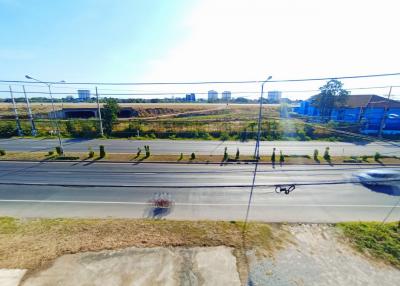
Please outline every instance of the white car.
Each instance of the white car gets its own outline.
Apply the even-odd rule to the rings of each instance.
[[[380,169],[368,170],[368,171],[355,174],[355,176],[358,180],[361,183],[367,185],[375,186],[379,185],[386,186],[400,186],[400,170],[386,169],[382,168],[384,169]]]

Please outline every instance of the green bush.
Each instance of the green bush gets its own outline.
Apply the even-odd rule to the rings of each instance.
[[[63,148],[62,150],[61,146],[56,146],[58,147],[55,147],[56,152],[59,156],[63,155]]]
[[[330,161],[331,159],[329,152],[329,149],[331,148],[327,147],[326,147],[323,158],[327,161]]]
[[[226,141],[230,139],[229,134],[226,132],[222,132],[220,136],[220,140],[222,141]]]
[[[374,160],[377,161],[379,161],[382,157],[380,153],[378,152],[376,152],[374,156]]]
[[[90,146],[88,149],[88,156],[89,158],[93,158],[94,156],[94,152]]]
[[[235,160],[239,160],[240,155],[239,148],[237,148],[237,151],[235,156]]]
[[[275,163],[276,159],[276,158],[275,152],[276,148],[273,148],[273,152],[271,156],[271,162],[274,163]]]
[[[142,149],[139,147],[137,148],[138,150],[136,154],[137,157],[139,157],[141,153]]]
[[[53,156],[54,155],[54,151],[48,151],[48,156]]]
[[[2,156],[6,155],[6,151],[4,149],[0,149],[0,156]]]
[[[197,159],[196,158],[195,154],[193,151],[191,154],[191,160]]]
[[[283,156],[282,151],[280,151],[280,156],[279,160],[281,164],[285,161],[284,154]]]
[[[180,157],[179,157],[178,161],[181,161],[183,158],[183,153],[180,153]]]
[[[18,135],[17,134],[17,130],[14,123],[10,122],[2,122],[0,125],[0,137],[7,138]]]
[[[319,153],[320,152],[316,149],[315,149],[313,155],[313,159],[316,161],[320,160],[318,159]]]
[[[100,157],[100,158],[104,158],[106,155],[105,149],[104,145],[100,145],[99,148],[100,153],[99,151],[100,155],[99,153]]]
[[[146,158],[150,157],[151,153],[150,152],[150,146],[148,145],[146,145],[144,146],[146,154],[145,156]]]
[[[225,147],[224,152],[223,161],[227,161],[229,156],[227,152],[227,147]]]

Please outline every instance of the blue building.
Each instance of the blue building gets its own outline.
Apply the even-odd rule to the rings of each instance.
[[[375,95],[350,95],[343,107],[333,110],[331,114],[330,120],[339,122],[356,123],[360,123],[360,132],[368,134],[378,134],[382,125],[382,134],[400,134],[400,101],[390,100],[383,97]],[[301,102],[299,107],[295,109],[297,113],[311,118],[316,121],[320,120],[320,114],[318,108],[313,106],[310,99]]]
[[[188,102],[195,102],[196,100],[195,93],[188,93],[187,95],[186,93],[185,101]]]

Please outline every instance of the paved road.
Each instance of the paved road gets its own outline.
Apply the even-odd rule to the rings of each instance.
[[[198,141],[176,140],[151,140],[147,141],[123,140],[107,140],[95,139],[91,140],[75,139],[65,139],[64,146],[66,151],[81,151],[86,152],[90,146],[95,149],[100,145],[104,145],[107,152],[136,153],[138,147],[143,148],[144,145],[149,145],[153,154],[181,154],[179,153],[189,154],[194,151],[197,154],[223,154],[225,146],[228,150],[232,155],[236,152],[236,148],[239,148],[241,154],[253,154],[255,145],[254,141],[245,142],[231,141]],[[337,142],[327,142],[311,141],[307,142],[291,141],[275,141],[269,142],[263,141],[261,144],[261,154],[271,154],[273,146],[287,154],[308,155],[312,156],[314,149],[318,149],[321,155],[325,148],[329,145],[331,155],[372,155],[376,152],[388,155],[400,155],[400,143],[388,143],[380,142],[365,144],[357,144]],[[0,149],[4,149],[10,151],[47,151],[53,149],[59,142],[55,139],[46,139],[42,140],[28,139],[2,139],[0,142]]]
[[[167,218],[182,219],[212,219],[235,220],[243,219],[245,215],[253,169],[253,165],[229,165],[225,166],[209,165],[133,164],[89,163],[44,163],[0,162],[0,215],[29,217],[145,217],[149,215],[150,208],[148,202],[156,192],[167,192],[176,203]],[[359,172],[361,167],[284,166],[275,168],[263,165],[257,177],[250,219],[267,221],[310,222],[334,222],[346,220],[383,220],[400,198],[400,189],[396,188],[371,190],[359,184],[352,183],[352,173]],[[294,183],[301,184],[289,195],[274,193],[274,188],[269,186],[284,183]],[[398,220],[400,216],[400,205],[391,214],[388,220]],[[324,182],[339,183],[330,185],[317,185]],[[387,194],[381,191],[396,193]]]

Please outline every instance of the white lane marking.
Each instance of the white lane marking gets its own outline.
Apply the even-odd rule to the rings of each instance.
[[[0,200],[0,204],[2,202],[31,203],[59,203],[82,204],[108,204],[131,205],[148,205],[148,202],[129,202],[107,201],[78,201],[56,200]],[[256,206],[281,207],[340,207],[347,208],[345,207],[378,208],[400,208],[400,205],[395,206],[391,205],[351,205],[329,204],[252,204],[252,206]],[[175,203],[175,205],[188,206],[247,206],[246,203],[188,203]]]

